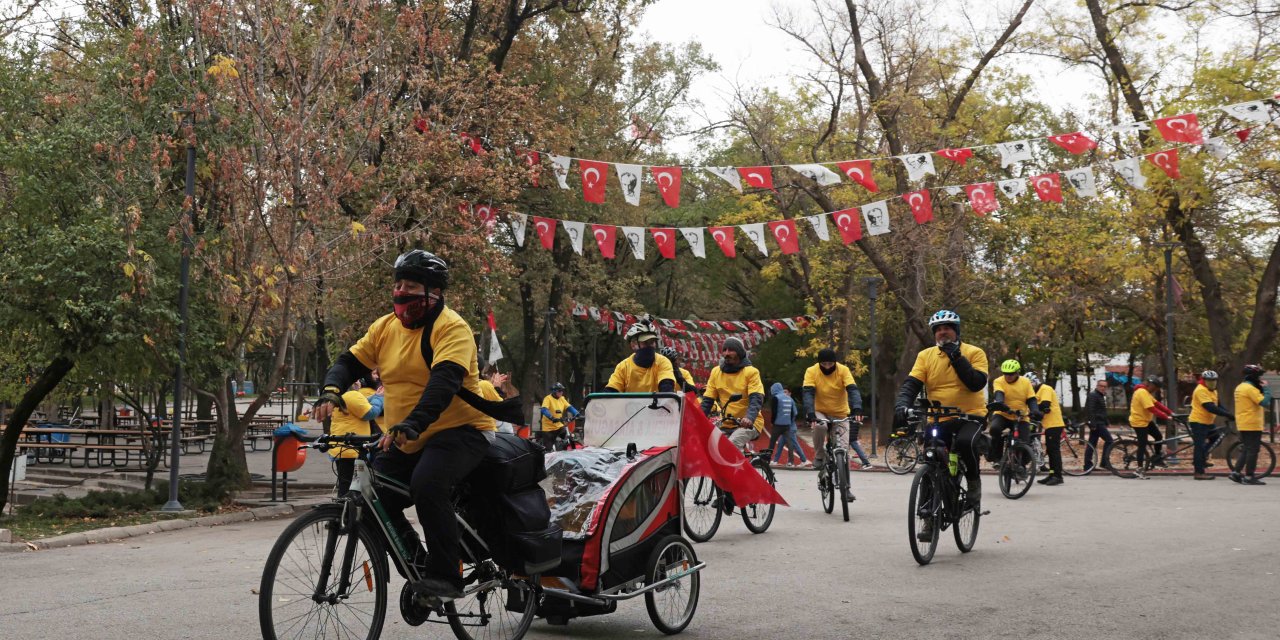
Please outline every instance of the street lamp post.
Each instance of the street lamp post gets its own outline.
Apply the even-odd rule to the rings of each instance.
[[[549,392],[551,381],[551,358],[552,350],[551,346],[552,324],[556,311],[555,307],[549,307],[545,314],[546,319],[545,324],[544,365],[544,388]]]
[[[870,306],[870,371],[871,383],[870,422],[872,427],[871,432],[871,455],[876,457],[878,436],[877,409],[878,394],[876,373],[877,369],[876,364],[878,353],[876,313],[876,303],[878,295],[878,286],[884,281],[879,277],[868,277],[863,279],[868,287],[868,294]]]
[[[1180,242],[1163,242],[1156,245],[1163,248],[1166,274],[1165,307],[1166,350],[1165,369],[1166,402],[1169,408],[1176,412],[1178,407],[1174,347],[1174,278],[1172,270],[1172,254],[1174,248],[1181,246]],[[1175,436],[1176,422],[1170,421],[1170,432],[1165,434],[1167,438]],[[1170,462],[1176,462],[1176,458],[1170,456]]]
[[[182,230],[182,249],[180,258],[179,289],[179,311],[180,327],[178,339],[178,357],[174,377],[174,408],[172,416],[170,475],[168,500],[160,510],[164,512],[180,512],[185,509],[178,499],[180,442],[181,430],[188,311],[190,256],[193,249],[191,230],[195,215],[194,187],[196,156],[194,141],[189,137],[186,157],[185,196],[188,206],[183,208],[187,218],[179,224]],[[186,124],[191,127],[194,136],[194,123],[189,111],[184,118]]]

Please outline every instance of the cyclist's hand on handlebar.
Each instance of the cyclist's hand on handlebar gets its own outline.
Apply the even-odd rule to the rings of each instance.
[[[894,429],[903,429],[907,427],[909,419],[909,408],[906,406],[896,406],[894,414]]]
[[[754,426],[752,422],[747,420],[746,418],[741,418],[737,420],[737,425],[741,428],[751,428]]]
[[[1013,411],[1005,404],[1000,402],[992,402],[987,404],[987,409],[990,411],[1000,411],[1010,413]]]
[[[382,443],[384,451],[388,446],[389,442],[393,441],[396,445],[400,446],[405,444],[409,441],[418,439],[419,433],[412,426],[406,423],[399,423],[390,428]]]

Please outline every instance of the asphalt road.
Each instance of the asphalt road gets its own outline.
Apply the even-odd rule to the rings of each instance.
[[[683,638],[1111,638],[1172,640],[1178,638],[1275,638],[1280,636],[1280,479],[1264,487],[1244,487],[1222,479],[1202,483],[1183,477],[1143,481],[1101,477],[1070,479],[1062,488],[1036,487],[1019,502],[1001,498],[992,477],[985,477],[984,506],[993,512],[983,520],[975,551],[961,556],[947,533],[931,566],[918,567],[906,541],[906,505],[910,476],[855,472],[854,518],[849,524],[821,511],[811,471],[781,471],[779,488],[794,506],[781,509],[768,533],[752,536],[737,517],[725,520],[716,538],[695,548],[706,563],[698,612]],[[270,545],[287,520],[184,530],[116,543],[0,556],[0,637],[11,639],[258,638],[256,587]],[[662,638],[649,621],[641,598],[621,604],[616,614],[576,620],[564,628],[537,621],[528,638]],[[385,638],[452,637],[443,626],[407,627],[391,601]],[[393,570],[393,596],[401,586]]]

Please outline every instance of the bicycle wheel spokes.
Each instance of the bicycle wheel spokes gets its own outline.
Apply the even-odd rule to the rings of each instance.
[[[706,542],[714,535],[720,524],[722,513],[721,505],[722,499],[721,492],[710,478],[698,477],[685,480],[683,502],[684,509],[685,529],[690,538],[697,542]]]
[[[1092,471],[1092,467],[1086,468],[1090,457],[1095,457],[1093,451],[1089,450],[1086,440],[1081,437],[1071,436],[1062,439],[1060,445],[1064,474],[1072,476],[1081,476],[1086,475]]]
[[[828,462],[824,459],[819,475],[819,490],[823,508],[825,512],[829,514],[833,512],[835,503],[834,497],[835,495],[833,476]]]
[[[1104,452],[1105,458],[1105,463],[1110,471],[1115,475],[1124,478],[1135,478],[1139,468],[1137,457],[1138,444],[1136,440],[1122,439],[1114,441],[1108,445]]]
[[[1006,453],[1006,459],[1000,470],[1000,484],[1002,492],[1008,499],[1018,499],[1027,493],[1036,474],[1034,455],[1029,446],[1019,442],[1011,445]]]
[[[282,533],[268,557],[259,592],[259,616],[263,637],[269,640],[319,637],[375,639],[380,635],[386,611],[388,569],[381,548],[366,529],[358,527],[354,535],[340,530],[341,507],[312,511],[299,518]]]
[[[940,535],[940,520],[936,500],[940,495],[935,483],[934,469],[927,465],[919,468],[913,480],[909,496],[908,533],[910,547],[914,558],[921,566],[931,562],[937,547],[937,542]],[[928,540],[920,540],[921,534],[926,531],[932,532]]]
[[[445,605],[450,627],[458,638],[465,640],[516,640],[525,634],[536,615],[536,598],[534,586],[538,576],[526,578],[514,578],[492,564],[477,569],[467,566],[465,574],[473,578],[466,590],[466,596]]]
[[[752,533],[762,533],[768,529],[774,516],[776,505],[772,504],[746,504],[741,507],[742,516],[745,524]],[[776,482],[770,469],[765,463],[755,463],[756,471],[771,485],[775,486]]]
[[[886,453],[886,464],[893,473],[900,475],[908,473],[916,466],[918,457],[918,446],[913,440],[906,438],[898,438],[889,444]]]
[[[970,488],[967,479],[961,478],[966,490],[961,491],[957,500],[960,516],[957,520],[953,529],[955,540],[959,549],[964,553],[971,551],[976,541],[981,515],[979,509],[970,504],[971,500],[969,493]]]

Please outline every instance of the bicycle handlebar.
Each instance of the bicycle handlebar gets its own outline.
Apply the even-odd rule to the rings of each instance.
[[[382,437],[381,435],[371,435],[367,436],[354,434],[345,434],[340,436],[328,435],[322,435],[314,438],[298,437],[306,443],[299,445],[299,449],[315,449],[325,453],[332,448],[363,449],[367,450],[375,447]]]

